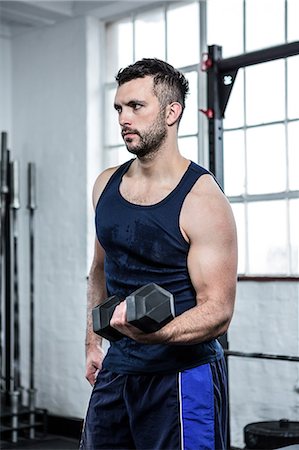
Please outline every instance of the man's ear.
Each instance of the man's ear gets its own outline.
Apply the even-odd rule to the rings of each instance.
[[[171,126],[175,124],[178,120],[182,112],[182,106],[181,104],[177,102],[174,102],[167,106],[166,111],[166,121],[167,125]]]

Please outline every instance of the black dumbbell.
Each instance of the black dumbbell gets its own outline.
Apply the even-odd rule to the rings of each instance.
[[[93,329],[94,332],[111,341],[115,341],[120,339],[124,336],[114,328],[110,326],[110,321],[114,311],[115,307],[121,302],[120,298],[115,295],[105,300],[105,301],[97,306],[92,310]]]
[[[149,333],[157,331],[174,318],[174,299],[171,293],[154,283],[150,283],[142,287],[135,291],[125,299],[127,306],[127,321],[144,332]],[[120,299],[116,296],[112,296],[92,310],[93,320],[93,331],[111,341],[119,340],[124,336],[110,325],[110,321],[116,306],[120,303]]]

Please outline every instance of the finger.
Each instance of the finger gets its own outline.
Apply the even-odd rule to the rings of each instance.
[[[115,327],[119,326],[123,326],[127,324],[126,317],[126,302],[122,301],[119,305],[117,305],[113,313],[110,323],[111,326],[115,326]]]
[[[86,373],[85,377],[87,381],[88,381],[91,386],[95,385],[94,384],[94,376],[92,375],[89,374],[91,373]]]
[[[93,366],[87,368],[86,372],[85,377],[92,386],[93,386],[95,381],[97,377],[98,371],[99,373],[99,368],[94,365],[91,365]]]

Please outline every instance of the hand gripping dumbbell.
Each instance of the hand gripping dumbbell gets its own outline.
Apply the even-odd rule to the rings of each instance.
[[[151,333],[157,331],[174,318],[174,299],[171,293],[154,283],[150,283],[140,288],[135,291],[125,299],[127,306],[127,322],[146,333]],[[111,341],[115,341],[124,337],[124,335],[109,325],[115,308],[121,301],[119,297],[115,296],[111,296],[106,300],[92,310],[93,328],[94,332]]]

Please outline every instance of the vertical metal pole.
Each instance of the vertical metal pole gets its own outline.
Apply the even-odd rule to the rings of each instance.
[[[11,394],[12,428],[13,428],[12,435],[12,442],[16,443],[18,440],[18,415],[20,403],[21,390],[20,373],[20,352],[19,329],[20,318],[19,315],[19,300],[18,265],[18,246],[17,223],[17,211],[20,207],[19,194],[19,166],[18,161],[12,161],[10,164],[10,207],[12,211],[12,224],[13,246],[13,391]]]
[[[20,338],[19,334],[20,328],[19,305],[19,296],[18,251],[17,215],[17,212],[20,207],[19,192],[19,164],[16,160],[11,162],[10,168],[11,178],[11,201],[10,206],[12,210],[12,219],[13,241],[13,291],[14,303],[13,301],[14,309],[14,390],[18,390],[21,384],[20,379]]]
[[[215,176],[221,187],[224,187],[223,155],[223,121],[220,104],[218,67],[217,63],[222,57],[222,47],[216,45],[208,47],[208,54],[209,58],[213,63],[207,72],[208,80],[208,103],[207,101],[208,110],[211,110],[213,114],[209,119],[209,169]]]
[[[0,183],[0,205],[1,209],[0,224],[0,296],[0,350],[1,386],[1,394],[6,395],[7,389],[5,377],[6,372],[4,364],[6,360],[5,338],[4,315],[6,316],[5,311],[5,302],[4,298],[5,290],[4,269],[5,247],[5,222],[8,190],[7,175],[7,132],[1,132],[1,160]]]
[[[29,272],[30,284],[30,376],[29,397],[30,419],[30,430],[29,435],[30,439],[35,439],[35,418],[36,396],[36,392],[34,378],[35,346],[34,348],[34,273],[34,211],[36,208],[36,168],[34,163],[30,162],[28,165],[28,199],[29,221],[29,266],[30,274]]]
[[[11,412],[12,416],[11,421],[12,428],[11,441],[14,443],[18,442],[18,430],[19,422],[18,415],[20,399],[20,392],[16,390],[14,390],[11,394]]]
[[[10,202],[10,193],[8,188],[6,196],[6,201],[4,223],[4,266],[5,300],[5,379],[6,391],[8,399],[10,403],[10,394],[13,389],[12,364],[12,300],[12,288],[11,253],[11,221],[9,204]],[[6,168],[7,186],[10,187],[10,175],[9,171],[10,157],[10,153],[7,148]]]
[[[207,71],[208,81],[208,99],[207,103],[208,111],[210,111],[209,120],[209,169],[215,176],[222,189],[224,189],[224,173],[223,142],[223,120],[221,108],[220,89],[220,78],[218,68],[218,63],[222,58],[222,46],[213,45],[208,47],[208,56],[210,63],[210,65]],[[229,449],[231,444],[230,433],[230,422],[229,399],[229,382],[227,379],[228,399],[228,407],[227,448]],[[228,343],[227,333],[219,338],[219,340],[224,349],[228,349],[229,345]],[[228,370],[228,359],[226,355],[227,377],[229,377]]]

